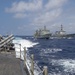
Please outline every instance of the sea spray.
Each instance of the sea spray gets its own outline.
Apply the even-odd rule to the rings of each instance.
[[[36,43],[29,40],[24,39],[20,38],[15,38],[13,41],[14,45],[15,44],[14,48],[15,46],[16,58],[20,58],[20,49],[21,51],[21,59],[24,59],[23,54],[24,56],[24,47],[25,47],[27,51],[29,49],[27,48],[33,47],[35,45],[39,44],[37,41]]]

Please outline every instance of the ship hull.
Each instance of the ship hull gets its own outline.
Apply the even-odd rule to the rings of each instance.
[[[45,34],[47,35],[43,35],[35,36],[35,38],[40,39],[49,39],[50,38],[50,34]]]

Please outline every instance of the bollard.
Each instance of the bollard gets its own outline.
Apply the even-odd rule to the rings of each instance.
[[[31,58],[31,75],[34,75],[34,55],[32,53]]]
[[[44,66],[43,69],[43,75],[48,75],[48,71],[47,66]]]
[[[24,46],[24,66],[26,69],[26,48]]]

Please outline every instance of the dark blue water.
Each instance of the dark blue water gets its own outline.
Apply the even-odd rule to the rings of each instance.
[[[59,75],[75,75],[75,39],[48,39],[50,40],[42,39],[35,39],[31,37],[26,37],[28,38],[24,37],[22,38],[30,40],[34,42],[36,42],[40,43],[32,48],[28,48],[30,49],[28,50],[30,54],[34,54],[34,59],[38,65],[41,69],[42,71],[43,66],[48,66],[48,73],[53,74],[51,75],[56,75],[54,74]]]

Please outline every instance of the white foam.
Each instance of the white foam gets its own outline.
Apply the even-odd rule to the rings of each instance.
[[[65,59],[67,60],[61,60],[59,61],[60,65],[63,65],[64,69],[64,71],[68,72],[75,73],[75,60],[69,59]]]
[[[63,50],[60,48],[45,48],[47,49],[42,48],[40,54],[40,56],[45,56],[45,54],[51,53],[55,53],[60,52]]]
[[[21,59],[24,59],[23,54],[24,56],[24,47],[25,47],[27,51],[29,49],[27,48],[33,47],[33,46],[38,44],[38,42],[36,42],[36,43],[29,40],[19,38],[15,38],[13,41],[14,45],[15,44],[14,48],[15,46],[16,58],[20,58],[20,49],[21,51]]]
[[[64,68],[64,72],[68,72],[72,73],[70,74],[75,73],[75,60],[71,59],[61,59],[59,60],[54,60],[50,61],[52,62],[52,65],[56,65],[61,66]]]
[[[31,42],[30,40],[22,39],[17,39],[13,40],[13,43],[16,43],[21,44],[21,47],[26,47],[26,48],[30,47],[34,47],[32,46],[39,44],[37,43]]]

